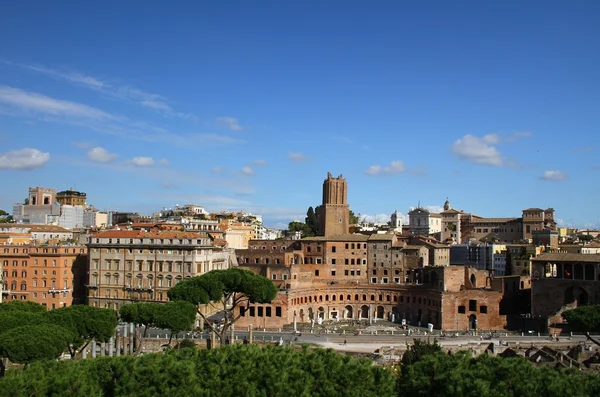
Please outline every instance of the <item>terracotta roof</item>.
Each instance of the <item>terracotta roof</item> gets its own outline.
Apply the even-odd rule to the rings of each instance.
[[[327,241],[346,242],[344,241],[353,242],[366,242],[370,236],[359,234],[342,234],[340,235],[336,235],[328,237],[321,236],[313,237],[307,237],[300,240],[303,241],[323,241],[323,242]]]
[[[538,211],[545,211],[539,208],[526,208],[528,209],[524,209],[523,212]]]
[[[470,223],[503,223],[520,220],[522,218],[483,218],[477,217],[477,219],[473,219]]]
[[[91,236],[94,238],[146,238],[169,239],[192,239],[205,238],[204,234],[192,232],[166,231],[160,231],[154,230],[150,231],[132,230],[109,230]]]
[[[389,241],[393,239],[394,238],[394,234],[391,234],[387,233],[385,234],[373,234],[369,236],[368,241],[376,240],[385,241]]]
[[[59,226],[53,225],[22,225],[23,227],[28,228],[29,228],[30,232],[52,232],[71,233],[72,231],[68,229]]]
[[[600,254],[589,254],[567,253],[547,253],[538,256],[532,260],[536,262],[577,262],[596,263],[600,263]]]

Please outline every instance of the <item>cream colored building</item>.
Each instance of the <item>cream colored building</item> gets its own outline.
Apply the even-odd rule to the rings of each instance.
[[[203,274],[212,270],[226,269],[236,264],[233,250],[225,249],[215,246],[207,234],[188,232],[161,231],[154,229],[150,231],[136,230],[111,230],[89,236],[87,242],[89,262],[88,304],[92,306],[117,309],[122,305],[136,301],[152,301],[163,302],[167,300],[167,291],[181,280]]]

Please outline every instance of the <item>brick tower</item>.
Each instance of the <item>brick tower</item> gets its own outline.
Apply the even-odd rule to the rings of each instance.
[[[336,235],[349,234],[349,207],[347,203],[347,183],[345,178],[341,175],[336,178],[332,177],[331,173],[328,173],[327,179],[324,180],[323,187],[323,196],[322,205],[320,208],[318,216],[319,220],[319,234],[327,238]]]

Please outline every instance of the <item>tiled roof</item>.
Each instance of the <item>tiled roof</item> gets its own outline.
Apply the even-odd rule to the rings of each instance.
[[[29,228],[30,232],[52,232],[69,233],[73,232],[70,230],[59,226],[53,225],[22,225],[22,227]]]
[[[522,218],[484,218],[476,217],[478,218],[473,217],[476,219],[472,219],[471,223],[503,223],[520,220]]]
[[[366,242],[370,236],[359,234],[342,234],[340,235],[336,235],[328,237],[319,236],[315,237],[307,237],[302,239],[301,241],[321,241],[325,242],[327,241],[344,242],[348,241],[349,242]]]
[[[94,238],[145,238],[168,239],[193,239],[204,238],[207,236],[199,233],[191,232],[167,231],[158,231],[154,230],[150,231],[132,230],[109,230],[91,236]]]
[[[393,239],[394,238],[394,234],[391,234],[388,233],[384,234],[373,234],[369,236],[368,241],[373,241],[377,240],[382,241],[389,241]]]
[[[533,258],[533,261],[538,262],[575,262],[596,263],[600,263],[600,254],[589,254],[567,253],[546,253]]]

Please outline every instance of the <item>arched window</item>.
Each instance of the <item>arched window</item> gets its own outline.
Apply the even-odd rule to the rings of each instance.
[[[20,290],[22,291],[26,291],[27,290],[26,283],[24,282],[22,282],[20,286]]]

